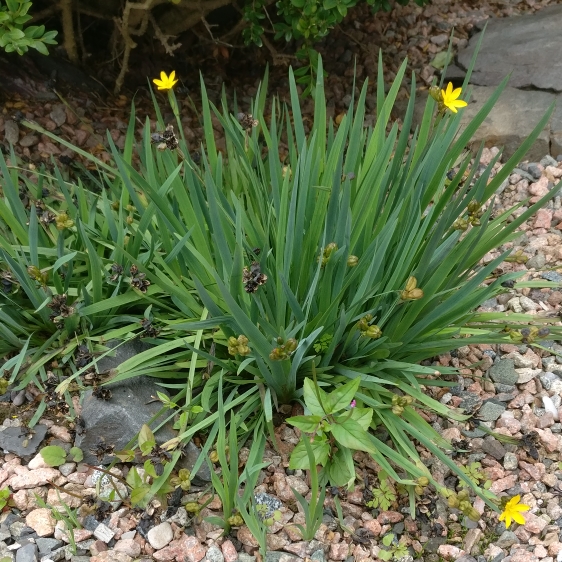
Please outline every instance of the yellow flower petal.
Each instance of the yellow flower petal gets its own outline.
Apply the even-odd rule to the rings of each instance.
[[[163,71],[161,71],[160,77],[162,82],[167,82],[167,78],[168,80],[166,73]]]
[[[175,78],[175,71],[172,71],[169,76],[169,82],[173,82]]]
[[[525,519],[521,514],[521,513],[515,511],[511,513],[514,521],[521,525],[525,524]]]
[[[530,508],[530,506],[523,504],[519,504],[511,507],[511,509],[517,511],[517,512],[524,511],[528,511]]]
[[[462,88],[459,87],[451,92],[451,97],[454,99],[458,98],[461,94],[462,92]]]
[[[447,87],[446,92],[447,97],[450,97],[453,92],[453,85],[450,81]]]
[[[157,79],[153,79],[153,81],[159,88],[164,87],[164,83],[161,80]]]

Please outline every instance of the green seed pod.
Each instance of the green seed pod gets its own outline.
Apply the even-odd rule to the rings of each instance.
[[[240,514],[236,514],[228,518],[228,522],[231,526],[235,526],[236,527],[241,526],[244,524],[244,520]]]
[[[297,348],[298,344],[297,340],[293,338],[289,338],[285,344],[285,350],[290,353],[294,352]]]
[[[442,98],[441,90],[440,89],[437,85],[433,85],[428,89],[429,94],[435,101],[440,102]]]
[[[375,325],[372,325],[367,328],[365,335],[373,339],[377,339],[381,337],[382,336],[382,332],[379,327]]]
[[[416,494],[422,496],[424,492],[424,488],[423,487],[418,485],[419,486],[415,486],[414,490]]]
[[[426,477],[419,477],[416,481],[419,486],[421,486],[425,487],[429,485],[429,479]]]
[[[465,490],[461,490],[457,495],[460,501],[461,500],[468,500],[469,498],[469,496],[468,491]]]
[[[200,511],[201,507],[197,502],[188,502],[188,503],[184,505],[186,512],[191,513],[197,513]]]
[[[448,496],[447,502],[449,507],[452,508],[457,508],[459,505],[459,501],[457,497],[453,495],[449,497]]]
[[[481,207],[480,203],[475,200],[473,200],[468,204],[467,209],[470,214],[473,214],[479,211]]]
[[[219,460],[218,452],[215,450],[209,454],[209,460],[213,463],[217,463]]]
[[[470,517],[468,518],[475,522],[479,521],[481,514],[473,507],[469,510],[468,511],[468,515],[466,516]]]
[[[358,257],[354,255],[350,255],[347,260],[347,266],[350,267],[354,267],[358,265],[359,258]]]
[[[324,255],[327,257],[329,257],[332,253],[338,249],[338,247],[336,243],[332,242],[327,245],[324,251]]]

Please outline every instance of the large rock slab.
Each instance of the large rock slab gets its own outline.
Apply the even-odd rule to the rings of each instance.
[[[76,437],[76,445],[82,449],[85,462],[91,464],[109,464],[115,457],[107,455],[102,459],[98,459],[93,452],[101,436],[106,444],[115,446],[115,451],[123,450],[139,431],[143,424],[147,424],[161,410],[162,402],[153,399],[158,391],[168,394],[165,388],[157,384],[158,380],[147,376],[139,376],[103,386],[111,391],[111,398],[107,401],[96,398],[90,389],[84,395],[81,415],[84,422],[84,432]],[[109,341],[106,346],[115,349],[113,356],[106,356],[98,361],[99,372],[106,372],[116,368],[126,360],[152,347],[136,339],[119,346],[117,341]],[[201,452],[191,441],[187,446],[178,464],[178,468],[192,468]],[[170,422],[154,433],[157,443],[161,444],[177,436],[177,432],[173,428]],[[207,482],[211,480],[209,467],[205,461],[197,473],[199,482]],[[153,430],[170,413],[166,413],[150,425]],[[196,485],[198,479],[192,479]]]
[[[556,4],[545,8],[534,14],[489,20],[471,79],[472,84],[490,86],[499,84],[507,74],[512,73],[509,85],[515,88],[532,88],[554,92],[562,92],[562,5]],[[481,34],[479,33],[470,39],[468,46],[458,53],[458,65],[465,69],[469,66]]]
[[[562,153],[562,94],[555,94],[547,92],[529,91],[506,87],[496,104],[474,135],[469,146],[475,151],[483,141],[486,147],[504,147],[502,159],[504,161],[516,151],[532,131],[554,101],[556,106],[552,117],[522,160],[538,161],[548,154],[555,158]],[[495,87],[469,86],[469,90],[473,92],[469,99],[465,94],[461,97],[469,102],[463,113],[461,124],[461,130],[473,119],[496,89]],[[417,99],[413,127],[421,123],[427,94],[423,94]]]

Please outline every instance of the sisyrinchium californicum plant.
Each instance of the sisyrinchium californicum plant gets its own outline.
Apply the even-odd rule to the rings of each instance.
[[[157,104],[158,130],[145,126],[142,138],[136,140],[134,107],[123,152],[107,137],[113,160],[109,165],[30,122],[26,124],[76,151],[97,168],[97,175],[65,176],[57,169],[31,174],[18,169],[15,154],[1,164],[0,243],[4,287],[0,294],[1,353],[9,360],[0,368],[19,389],[31,384],[43,389],[56,374],[59,395],[79,386],[107,350],[106,341],[142,337],[153,346],[110,371],[111,382],[142,374],[161,378],[175,396],[162,402],[179,435],[165,446],[172,453],[164,470],[144,492],[148,499],[167,483],[184,444],[196,434],[206,436],[204,455],[230,432],[240,441],[265,426],[275,447],[274,412],[297,400],[305,407],[304,416],[291,420],[312,446],[297,449],[302,467],[324,464],[319,483],[354,483],[353,450],[369,454],[393,482],[409,493],[412,514],[418,497],[430,483],[468,515],[474,515],[465,493],[446,490],[433,481],[415,446],[420,443],[493,507],[493,494],[478,487],[444,452],[451,446],[420,415],[434,413],[453,420],[465,420],[464,413],[432,399],[427,387],[452,385],[440,376],[456,372],[452,368],[423,366],[419,363],[465,344],[510,342],[513,333],[549,324],[556,320],[519,314],[474,312],[482,302],[507,290],[522,274],[492,275],[509,251],[483,266],[481,257],[517,237],[516,229],[557,193],[559,186],[511,221],[514,208],[493,216],[491,199],[549,120],[549,110],[530,136],[494,177],[491,172],[499,154],[478,177],[479,152],[474,160],[466,146],[501,94],[505,80],[469,124],[461,130],[462,104],[457,91],[443,90],[427,100],[421,125],[410,135],[416,98],[414,77],[402,129],[389,119],[406,67],[404,62],[387,94],[379,62],[375,127],[364,127],[366,82],[339,126],[327,118],[320,60],[312,125],[305,131],[294,74],[289,71],[290,107],[273,98],[265,115],[267,79],[249,108],[229,108],[225,95],[220,110],[210,103],[202,86],[203,145],[197,162],[189,155],[171,82],[161,78],[178,123],[163,123]],[[245,519],[247,505],[238,505],[232,489],[239,481],[232,460],[216,455],[228,480],[229,511]],[[226,151],[217,150],[212,114],[224,128]],[[254,437],[252,447],[263,448],[263,439]],[[19,190],[29,194],[27,205]]]

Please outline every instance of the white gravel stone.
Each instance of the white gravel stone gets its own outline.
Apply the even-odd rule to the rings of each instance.
[[[147,534],[147,539],[152,547],[157,550],[162,549],[172,541],[173,537],[173,531],[170,523],[164,522],[152,528]]]
[[[550,397],[546,396],[543,396],[542,399],[544,407],[546,411],[552,414],[554,421],[559,421],[559,415],[558,410],[555,406],[553,401]]]

